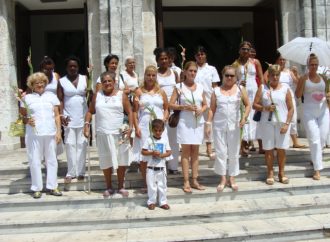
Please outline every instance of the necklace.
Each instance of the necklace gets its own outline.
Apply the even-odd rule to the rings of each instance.
[[[109,102],[110,99],[111,101],[112,97],[112,96],[116,95],[116,91],[114,90],[109,94],[111,95],[108,95],[104,94],[104,102],[107,103]]]

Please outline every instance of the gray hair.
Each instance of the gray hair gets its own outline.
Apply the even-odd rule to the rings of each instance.
[[[131,59],[133,59],[135,62],[135,60],[134,56],[127,56],[125,59],[124,64],[127,65],[127,62]]]

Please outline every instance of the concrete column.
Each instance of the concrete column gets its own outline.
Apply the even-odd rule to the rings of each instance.
[[[155,63],[152,52],[156,45],[155,9],[155,5],[154,0],[109,0],[110,37],[110,52],[118,55],[120,59],[120,70],[125,70],[124,61],[125,56],[134,56],[136,59],[136,71],[141,79],[142,78],[144,69],[147,64]]]
[[[9,137],[8,133],[11,122],[16,120],[18,116],[18,109],[17,102],[13,95],[12,86],[17,86],[16,63],[15,27],[15,2],[10,0],[3,0],[1,4],[0,13],[0,76],[0,115],[1,119],[0,126],[0,151],[8,150],[12,150],[20,147],[20,142],[18,137]]]
[[[329,12],[330,2],[326,0],[315,0],[315,8],[313,14],[316,16],[314,17],[315,23],[315,30],[316,36],[324,40],[330,40],[329,37],[330,33],[329,32],[330,22]]]
[[[144,0],[143,3],[143,11],[142,15],[143,29],[143,37],[144,55],[143,53],[144,66],[151,65],[151,64],[156,65],[155,56],[154,58],[153,51],[157,45],[156,21],[155,2],[155,0]]]

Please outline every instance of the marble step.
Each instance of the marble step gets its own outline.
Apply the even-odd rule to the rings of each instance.
[[[151,241],[155,242],[166,241],[220,241],[260,241],[292,241],[304,239],[323,239],[330,229],[329,219],[330,213],[324,213],[322,214],[313,214],[292,216],[260,218],[246,218],[233,221],[215,221],[209,220],[206,222],[193,220],[185,224],[178,224],[174,222],[168,225],[156,224],[156,226],[150,226],[141,227],[142,223],[130,223],[124,228],[117,228],[111,224],[100,226],[88,224],[82,225],[78,228],[71,224],[66,224],[63,220],[48,229],[40,226],[45,224],[39,223],[26,231],[23,225],[19,226],[19,231],[17,228],[11,229],[1,229],[0,241],[9,241],[13,242],[30,241],[120,241]],[[40,222],[44,222],[44,218],[40,217]],[[67,216],[63,215],[65,220],[69,214]],[[60,219],[61,217],[54,216]],[[156,211],[149,211],[153,213]]]
[[[17,157],[8,156],[7,160],[16,159],[22,160],[18,162],[16,161],[11,163],[9,162],[4,165],[0,165],[0,177],[10,177],[14,176],[19,177],[29,176],[30,174],[29,168],[26,155],[20,151]],[[291,149],[287,151],[287,164],[292,163],[310,163],[310,153],[308,149]],[[257,154],[252,152],[252,156],[249,158],[240,158],[240,164],[241,168],[243,168],[258,165],[264,165],[265,163],[264,155]],[[58,175],[65,176],[67,169],[67,164],[65,154],[62,154],[59,158],[59,162]],[[95,148],[93,146],[90,162],[92,171],[98,171],[99,167],[98,156]],[[207,157],[205,153],[201,152],[199,156],[200,165],[207,165],[213,162]],[[325,149],[323,154],[324,158],[324,162],[330,162],[330,149]],[[278,163],[275,159],[274,164]],[[43,166],[43,170],[45,170],[44,165]],[[87,160],[86,165],[87,167]]]
[[[242,200],[268,198],[273,198],[304,195],[313,195],[330,193],[330,177],[322,177],[321,181],[315,181],[309,178],[294,178],[290,179],[290,184],[283,184],[276,181],[274,185],[270,186],[261,181],[254,181],[238,182],[239,192],[233,192],[230,188],[226,187],[222,193],[216,193],[216,184],[206,186],[206,190],[202,191],[194,190],[192,194],[185,194],[180,187],[169,187],[167,195],[170,204],[196,204],[206,202],[218,202],[236,200]],[[102,192],[93,190],[90,194],[82,191],[75,191],[63,192],[63,197],[56,197],[49,195],[43,194],[42,198],[38,199],[33,199],[29,193],[7,194],[0,194],[0,212],[8,212],[49,210],[56,209],[61,210],[80,209],[93,208],[131,207],[140,206],[145,206],[147,199],[147,194],[141,194],[139,189],[128,189],[130,197],[124,198],[120,194],[116,194],[107,199],[103,199]]]
[[[30,177],[15,177],[13,176],[9,178],[3,177],[0,178],[0,193],[10,193],[10,194],[22,192],[29,192],[31,183]],[[239,181],[264,180],[266,175],[266,166],[264,165],[248,167],[240,170],[240,174],[236,180]],[[309,163],[305,164],[299,163],[291,163],[286,166],[286,175],[290,178],[307,177],[311,177],[313,173],[313,167]],[[207,184],[216,184],[220,177],[214,173],[214,169],[203,165],[200,167],[199,176],[202,183]],[[58,183],[61,190],[80,190],[80,191],[88,189],[88,177],[85,177],[85,181],[78,181],[74,179],[71,184],[65,184],[63,178],[59,177],[58,179]],[[137,188],[142,187],[143,183],[142,182],[141,174],[137,172],[133,173],[127,173],[125,180],[125,188]],[[91,172],[91,189],[96,190],[102,190],[104,187],[104,178],[101,170],[96,170]],[[182,184],[182,174],[177,175],[168,175],[168,186],[180,187]],[[325,161],[322,173],[323,176],[330,176],[330,163]],[[116,173],[113,176],[113,183],[116,187]],[[278,167],[274,165],[275,176],[278,170]]]

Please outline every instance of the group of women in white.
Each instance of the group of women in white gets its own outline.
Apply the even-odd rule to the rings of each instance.
[[[119,60],[117,55],[108,55],[104,60],[105,71],[98,79],[94,94],[88,108],[86,99],[87,85],[87,77],[79,74],[79,59],[70,56],[65,62],[67,74],[60,79],[54,72],[54,63],[48,59],[42,60],[41,72],[30,75],[28,85],[33,92],[24,96],[28,107],[21,103],[21,112],[26,118],[27,127],[26,138],[32,181],[31,189],[35,198],[41,197],[42,186],[41,169],[41,161],[44,157],[47,164],[47,187],[53,195],[61,196],[61,192],[57,189],[57,172],[56,143],[61,144],[61,123],[64,128],[64,137],[68,166],[65,182],[69,183],[74,179],[83,180],[85,175],[86,151],[92,118],[95,113],[95,127],[100,166],[105,177],[106,189],[103,194],[106,198],[116,192],[112,185],[113,168],[117,170],[118,192],[124,196],[129,196],[124,184],[126,169],[132,161],[139,162],[144,184],[141,191],[145,192],[147,187],[146,177],[147,163],[141,153],[142,148],[147,139],[152,135],[150,125],[152,120],[161,119],[167,124],[162,136],[168,139],[172,154],[166,158],[169,174],[178,174],[178,165],[181,145],[181,163],[183,179],[183,191],[190,194],[193,189],[202,190],[206,188],[198,182],[199,146],[205,141],[207,145],[207,153],[211,159],[215,159],[214,171],[221,177],[216,189],[220,193],[227,185],[235,191],[239,190],[234,178],[239,174],[239,155],[248,156],[249,142],[260,139],[260,152],[265,152],[267,171],[266,183],[271,185],[275,182],[273,169],[274,149],[276,149],[279,168],[278,181],[287,185],[289,181],[284,172],[286,158],[285,150],[289,148],[291,134],[294,147],[299,147],[297,139],[295,95],[298,99],[304,95],[304,113],[303,118],[311,152],[311,157],[315,172],[313,178],[319,180],[322,167],[322,151],[329,129],[329,113],[327,105],[329,94],[325,92],[325,83],[317,73],[318,61],[316,55],[311,55],[307,63],[308,73],[299,79],[289,70],[285,68],[285,60],[279,56],[276,64],[270,65],[264,76],[259,60],[250,57],[251,43],[243,42],[239,49],[239,58],[231,65],[225,66],[222,72],[222,84],[215,68],[207,64],[207,53],[204,47],[200,46],[195,50],[195,61],[187,61],[182,70],[173,64],[175,56],[166,49],[158,48],[154,51],[158,67],[151,65],[146,67],[143,80],[140,84],[135,70],[135,60],[132,56],[125,59],[126,70],[119,75],[116,74]],[[174,110],[181,110],[177,127],[170,127],[167,121]],[[214,142],[215,154],[211,150]],[[189,173],[190,166],[192,171],[190,180]]]

